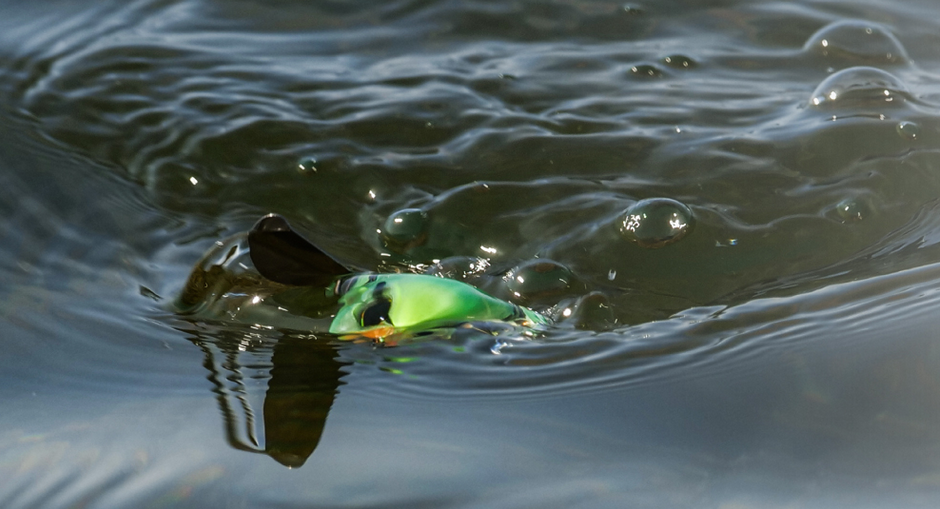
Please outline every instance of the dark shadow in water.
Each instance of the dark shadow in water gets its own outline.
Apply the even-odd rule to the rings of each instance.
[[[330,409],[341,384],[343,363],[338,361],[334,346],[324,341],[301,337],[283,336],[272,348],[244,351],[245,340],[239,335],[222,334],[208,340],[194,336],[190,339],[205,352],[204,366],[210,371],[209,378],[216,387],[217,398],[224,421],[226,438],[231,446],[240,450],[265,454],[288,467],[294,468],[302,466],[315,450],[321,438]],[[265,367],[270,370],[266,390],[263,389]],[[261,427],[256,416],[259,405],[262,410]],[[251,366],[243,362],[246,354],[251,356]]]
[[[214,245],[195,266],[174,305],[174,311],[184,316],[211,317],[206,320],[197,319],[198,326],[181,328],[205,354],[204,365],[209,372],[224,421],[226,440],[236,449],[265,454],[286,466],[293,468],[302,466],[317,447],[322,435],[328,414],[341,382],[343,363],[339,362],[335,345],[308,334],[278,334],[270,328],[244,324],[219,324],[216,319],[227,319],[232,309],[239,309],[255,297],[270,296],[272,302],[285,299],[285,286],[266,280],[245,268],[251,267],[246,235],[236,235]],[[306,292],[288,306],[316,310],[335,302]],[[280,247],[301,260],[309,260],[309,251],[281,241]],[[269,243],[285,240],[273,234],[265,238]],[[348,271],[330,259],[326,259],[344,271]]]

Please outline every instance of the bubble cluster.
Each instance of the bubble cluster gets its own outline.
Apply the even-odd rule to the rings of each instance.
[[[512,269],[505,277],[506,286],[515,300],[528,301],[548,297],[556,296],[565,292],[571,287],[573,276],[571,270],[556,261],[544,259],[533,259],[520,264]]]
[[[426,241],[429,222],[428,214],[424,210],[413,208],[405,208],[397,211],[390,215],[385,222],[381,231],[382,237],[388,247],[395,251],[402,252],[422,244]]]
[[[823,109],[896,106],[904,103],[909,96],[907,89],[903,82],[892,74],[880,69],[862,66],[845,69],[831,75],[816,87],[809,101],[811,106]]]
[[[906,51],[900,42],[886,27],[869,21],[846,20],[832,23],[815,32],[806,42],[804,49],[825,57],[857,64],[890,64],[906,62],[908,58]]]
[[[682,203],[668,198],[650,198],[639,201],[626,210],[618,226],[622,235],[641,246],[647,248],[658,248],[678,241],[685,237],[694,227],[695,220],[690,208]]]

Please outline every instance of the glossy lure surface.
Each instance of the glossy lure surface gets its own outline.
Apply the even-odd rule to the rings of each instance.
[[[471,322],[506,322],[528,327],[547,325],[551,321],[541,314],[509,302],[495,298],[470,285],[454,280],[419,274],[356,274],[293,231],[283,217],[272,214],[260,219],[248,234],[250,255],[259,273],[270,280],[290,285],[317,286],[337,296],[341,305],[328,331],[342,336],[380,339],[393,334],[415,332],[444,327],[452,327]]]
[[[478,321],[506,321],[529,327],[548,324],[548,319],[537,313],[522,307],[490,296],[470,285],[454,280],[434,276],[413,274],[373,274],[350,276],[338,285],[342,293],[340,301],[343,305],[332,322],[329,332],[342,335],[354,334],[369,337],[382,337],[395,332],[424,330]]]

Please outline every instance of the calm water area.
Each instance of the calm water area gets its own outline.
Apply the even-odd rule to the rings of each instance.
[[[0,508],[879,508],[938,507],[940,500],[940,6],[935,0],[653,0],[623,3],[603,0],[52,0],[0,2]],[[452,329],[383,346],[328,334],[335,303],[324,302],[322,289],[284,286],[261,279],[246,256],[244,233],[264,214],[276,212],[341,262],[362,271],[431,273],[460,279],[555,319],[544,331]]]

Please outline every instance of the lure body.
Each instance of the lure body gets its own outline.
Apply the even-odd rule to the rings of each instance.
[[[430,329],[477,321],[498,321],[513,322],[528,327],[549,324],[547,318],[535,312],[514,304],[492,297],[472,286],[459,281],[426,275],[410,274],[371,274],[353,276],[343,281],[340,287],[342,306],[332,322],[329,331],[334,334],[379,337],[392,333]]]
[[[337,296],[341,305],[328,331],[341,336],[382,339],[394,334],[418,332],[443,327],[452,327],[471,322],[505,322],[527,327],[537,327],[551,323],[547,317],[525,308],[490,296],[466,283],[428,275],[408,274],[352,274],[351,270],[296,233],[284,218],[271,213],[258,221],[248,234],[248,239],[251,259],[262,276],[281,284],[325,288]]]

